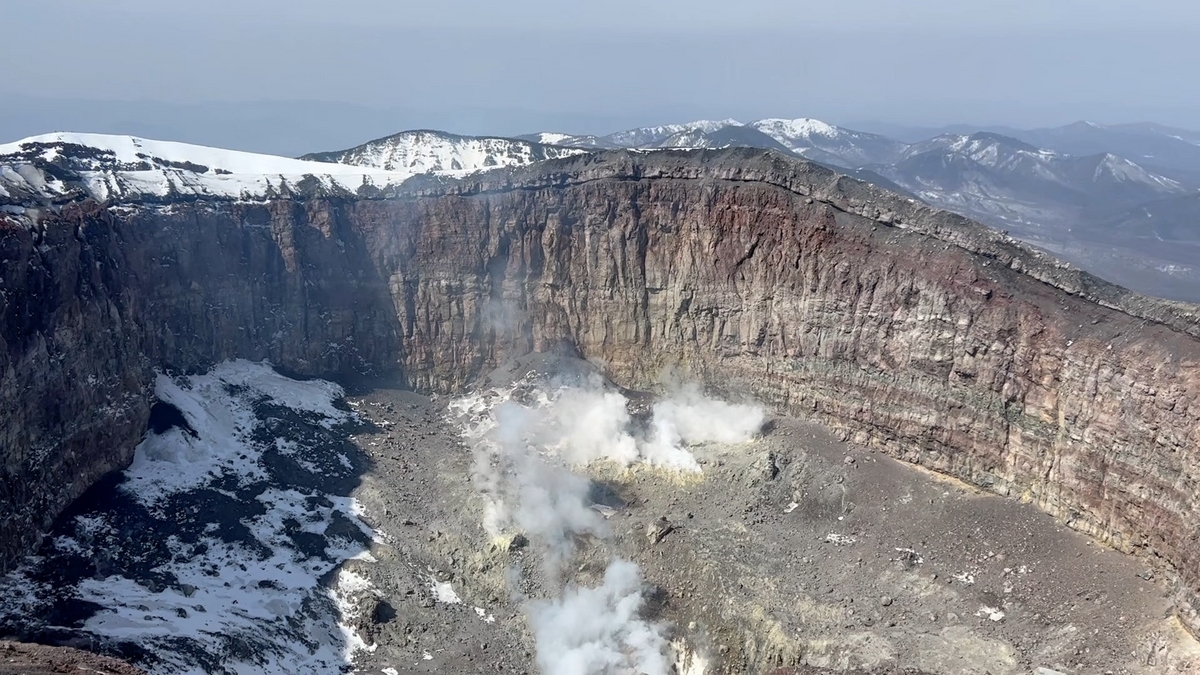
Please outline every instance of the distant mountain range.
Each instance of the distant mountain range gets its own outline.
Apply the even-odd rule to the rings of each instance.
[[[957,127],[930,130],[927,137],[910,143],[879,134],[842,128],[812,119],[795,119],[765,119],[745,124],[735,120],[701,121],[628,130],[602,136],[574,136],[562,133],[533,134],[521,138],[580,148],[633,147],[643,148],[752,146],[792,153],[840,170],[852,176],[991,224],[1109,279],[1150,294],[1200,302],[1200,133],[1149,123],[1106,126],[1088,122],[1035,130]]]
[[[136,193],[163,200],[179,194],[253,198],[298,191],[334,194],[385,191],[414,175],[428,173],[459,175],[498,167],[523,165],[608,148],[628,149],[754,147],[799,156],[834,168],[848,175],[991,224],[1112,281],[1161,297],[1200,302],[1200,133],[1146,123],[1109,126],[1083,122],[1056,128],[1037,130],[945,128],[915,142],[834,126],[815,119],[767,119],[746,123],[735,120],[707,120],[623,130],[602,136],[544,132],[513,138],[464,136],[431,130],[405,131],[341,151],[315,153],[294,159],[128,137],[87,134],[50,134],[0,146],[0,200],[15,204],[29,196],[59,199],[81,191],[100,199]]]

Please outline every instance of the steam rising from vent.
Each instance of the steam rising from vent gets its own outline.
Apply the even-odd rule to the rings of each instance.
[[[665,654],[667,645],[662,626],[645,621],[639,614],[643,604],[641,574],[636,564],[617,559],[607,568],[602,585],[595,588],[570,587],[559,599],[531,601],[525,609],[537,641],[537,662],[543,672],[558,675],[590,675],[598,673],[633,673],[651,675],[665,675],[670,672]]]
[[[626,399],[620,393],[578,388],[569,388],[563,390],[548,408],[551,415],[554,429],[561,437],[553,448],[568,462],[575,465],[585,465],[597,460],[607,459],[626,466],[638,460],[640,456],[638,444],[629,432],[631,421],[626,405]]]
[[[761,430],[765,417],[763,410],[756,405],[731,404],[705,396],[698,385],[690,384],[682,387],[666,399],[656,403],[653,408],[653,432],[648,443],[644,445],[643,454],[650,463],[685,470],[700,470],[692,454],[683,446],[707,442],[736,443],[748,441]]]
[[[555,599],[529,600],[524,607],[537,641],[538,662],[543,672],[558,675],[597,675],[615,673],[666,675],[670,672],[665,626],[642,618],[643,584],[638,565],[621,559],[612,560],[599,587],[561,586],[561,573],[573,554],[578,536],[607,537],[607,521],[588,499],[592,482],[570,469],[604,460],[625,467],[641,463],[672,471],[695,473],[702,469],[687,446],[706,442],[737,443],[751,440],[763,426],[764,414],[760,406],[731,404],[705,396],[697,385],[682,386],[652,406],[650,423],[640,426],[630,412],[626,396],[607,387],[598,376],[579,378],[570,384],[554,383],[543,390],[538,373],[531,373],[511,387],[486,391],[460,399],[451,406],[466,422],[464,434],[474,442],[473,483],[485,500],[484,527],[495,538],[514,528],[524,532],[543,557],[543,570],[550,584],[561,591]]]

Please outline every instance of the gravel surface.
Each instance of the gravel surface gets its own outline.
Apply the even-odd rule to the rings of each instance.
[[[691,448],[703,467],[702,476],[683,476],[639,465],[627,470],[600,462],[587,470],[611,511],[609,539],[581,538],[568,574],[573,582],[596,586],[613,555],[637,562],[653,590],[647,612],[668,623],[684,670],[690,656],[708,662],[709,672],[839,672],[1010,675],[1051,667],[1065,673],[1200,673],[1200,649],[1170,616],[1169,586],[1147,561],[1117,553],[1063,527],[1030,505],[989,494],[840,441],[821,428],[787,419],[774,419],[760,439],[741,445],[712,444]],[[378,563],[352,562],[385,596],[396,618],[368,629],[380,646],[359,660],[364,672],[535,672],[533,644],[517,597],[554,593],[538,571],[541,554],[535,547],[499,544],[483,531],[480,499],[469,482],[471,456],[441,401],[399,391],[377,390],[354,400],[357,409],[385,431],[355,439],[375,463],[357,493],[375,527],[386,534],[388,543],[375,552]],[[435,582],[447,583],[461,603],[440,601]],[[511,588],[512,570],[522,571],[520,589]]]
[[[703,443],[689,448],[702,471],[686,474],[636,463],[628,468],[603,461],[575,471],[586,476],[590,508],[603,515],[608,536],[575,535],[562,565],[551,568],[542,540],[513,531],[490,536],[483,526],[485,501],[471,475],[475,460],[450,400],[383,388],[349,395],[344,402],[362,422],[324,430],[320,447],[342,448],[354,480],[326,489],[358,498],[365,521],[377,535],[367,553],[343,562],[323,583],[348,585],[345,621],[368,648],[355,653],[356,673],[539,673],[529,612],[538,600],[555,600],[567,589],[600,586],[613,559],[636,563],[645,582],[640,616],[670,643],[671,660],[678,675],[749,673],[812,675],[847,672],[881,675],[1143,674],[1200,672],[1200,648],[1170,615],[1170,587],[1151,562],[1106,549],[1020,500],[1001,498],[841,441],[822,428],[786,418],[769,419],[760,436],[746,443]],[[67,648],[0,643],[0,673],[141,672],[127,665]],[[625,391],[634,424],[648,425],[653,396]],[[544,381],[517,388],[514,399],[536,401]],[[496,372],[487,387],[502,387],[524,369]]]

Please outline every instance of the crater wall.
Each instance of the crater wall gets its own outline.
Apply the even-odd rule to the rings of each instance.
[[[459,391],[508,354],[567,346],[603,364],[613,377],[628,386],[651,387],[667,369],[686,371],[732,393],[744,392],[791,414],[817,420],[895,456],[1015,498],[1030,500],[1069,525],[1121,550],[1156,555],[1178,574],[1180,617],[1200,629],[1194,607],[1200,587],[1200,330],[1195,308],[1145,298],[1097,280],[981,226],[797,161],[757,150],[700,153],[603,153],[458,181],[416,180],[389,198],[296,197],[261,203],[199,200],[101,205],[86,201],[0,217],[0,437],[4,461],[0,494],[0,560],[9,565],[34,544],[38,530],[100,475],[126,464],[147,420],[153,369],[196,370],[223,358],[268,359],[288,373],[343,379],[388,378],[425,391]]]

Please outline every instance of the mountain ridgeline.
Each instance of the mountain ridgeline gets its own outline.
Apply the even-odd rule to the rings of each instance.
[[[911,143],[802,118],[798,119],[766,119],[746,124],[733,120],[707,121],[630,130],[603,136],[576,136],[558,133],[533,134],[526,139],[582,148],[753,147],[790,152],[864,180],[988,223],[1120,284],[1160,297],[1197,302],[1200,296],[1200,211],[1190,207],[1200,186],[1200,134],[1151,124],[1104,126],[1083,122],[1058,128],[1037,130],[950,128]]]
[[[303,156],[300,160],[352,165],[383,170],[428,173],[468,172],[507,166],[521,166],[535,162],[579,154],[582,150],[524,140],[493,137],[470,137],[429,130],[404,131],[342,151],[315,153]]]
[[[95,166],[59,172],[68,145],[40,148],[2,166],[13,174],[0,197],[0,320],[4,349],[0,357],[0,561],[9,566],[32,547],[50,520],[103,474],[126,465],[149,420],[155,369],[191,372],[228,358],[266,359],[294,375],[397,381],[426,392],[460,392],[504,358],[537,350],[567,349],[606,365],[607,374],[626,387],[651,388],[667,368],[688,372],[716,389],[748,393],[780,410],[828,425],[860,443],[1006,496],[1026,498],[1067,524],[1121,550],[1159,556],[1173,574],[1178,615],[1193,629],[1200,628],[1200,506],[1193,497],[1200,474],[1200,320],[1195,307],[1154,300],[1097,279],[995,230],[776,150],[741,149],[591,152],[452,179],[306,161],[304,166],[331,176],[279,174],[237,185],[265,190],[250,199],[227,188],[236,175],[214,156],[203,171],[158,166],[193,160],[142,144],[145,166]],[[202,190],[179,195],[142,174],[174,180],[170,171],[191,171]],[[97,155],[119,161],[122,149],[111,143]],[[127,189],[102,192],[99,186],[118,179]]]
[[[301,158],[392,171],[461,173],[504,166],[519,166],[547,159],[607,149],[639,149],[752,147],[799,156],[887,189],[980,220],[1117,283],[1163,298],[1200,302],[1200,210],[1192,207],[1200,190],[1200,134],[1151,124],[1106,126],[1084,123],[1039,130],[950,128],[910,144],[882,135],[838,127],[817,120],[768,118],[745,124],[736,120],[704,120],[626,130],[602,136],[544,132],[514,138],[470,137],[431,131],[404,132],[343,151],[310,154]]]

